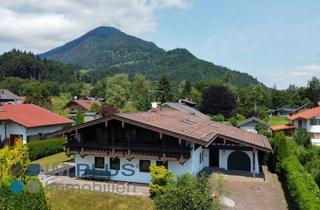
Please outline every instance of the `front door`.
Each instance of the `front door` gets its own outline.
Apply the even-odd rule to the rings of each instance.
[[[15,146],[18,140],[22,138],[22,135],[10,135],[10,146]]]
[[[215,149],[210,149],[209,156],[209,163],[210,167],[219,167],[219,150]]]

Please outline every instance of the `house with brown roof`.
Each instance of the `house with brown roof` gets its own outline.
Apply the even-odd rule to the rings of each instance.
[[[0,107],[0,144],[15,145],[15,142],[20,138],[22,138],[23,142],[27,143],[30,138],[42,136],[46,134],[60,130],[66,126],[71,125],[72,121],[33,104],[7,104]]]
[[[177,111],[166,111],[154,109],[148,112],[128,113],[117,113],[82,124],[49,134],[47,137],[62,135],[67,137],[66,151],[67,155],[75,155],[76,171],[76,176],[85,178],[106,177],[111,180],[142,183],[148,183],[152,180],[149,171],[150,165],[162,165],[170,170],[176,175],[187,173],[196,175],[207,167],[215,167],[227,170],[241,170],[250,172],[254,175],[261,173],[260,168],[264,155],[269,154],[272,150],[268,139],[264,136],[220,123],[214,122],[196,115]]]
[[[92,110],[93,106],[95,105],[99,106],[101,105],[101,101],[100,100],[96,100],[92,98],[88,99],[75,99],[69,102],[66,106],[66,107],[70,109],[70,114],[69,112],[68,118],[73,120],[75,119],[78,112],[79,112],[83,113],[84,117],[84,122],[87,122],[98,118],[99,116],[99,115],[96,111]]]
[[[312,144],[320,146],[320,106],[314,108],[305,110],[289,116],[288,118],[294,126],[298,129],[305,129],[308,134],[309,134]]]

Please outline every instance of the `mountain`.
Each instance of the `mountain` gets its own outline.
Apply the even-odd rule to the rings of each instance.
[[[165,51],[157,47],[154,43],[145,41],[126,34],[112,27],[99,27],[85,34],[79,38],[65,44],[66,45],[61,46],[42,54],[40,56],[48,59],[55,60],[65,63],[74,64],[78,65],[84,68],[107,67],[119,64],[142,61],[150,61],[160,56],[165,55]]]
[[[160,48],[153,43],[126,34],[117,29],[110,27],[99,27],[74,40],[40,55],[42,57],[62,62],[64,63],[77,65],[90,70],[87,76],[89,81],[95,81],[105,76],[109,76],[118,73],[127,73],[131,76],[137,73],[142,73],[149,79],[157,79],[163,74],[167,74],[172,81],[176,84],[182,80],[188,80],[192,82],[202,80],[221,79],[226,72],[230,73],[233,78],[232,82],[238,85],[246,87],[252,84],[258,84],[259,82],[249,74],[231,70],[225,67],[221,66],[199,59],[185,49],[177,49],[166,51]]]

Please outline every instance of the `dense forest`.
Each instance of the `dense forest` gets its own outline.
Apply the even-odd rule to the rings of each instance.
[[[158,101],[162,102],[171,101],[176,101],[181,98],[187,98],[197,103],[198,108],[204,112],[212,115],[223,114],[224,117],[231,118],[240,115],[248,117],[254,115],[265,118],[267,109],[274,109],[282,107],[288,107],[293,108],[308,103],[315,105],[320,101],[320,83],[318,78],[311,78],[306,87],[297,87],[293,85],[284,90],[279,90],[275,87],[271,88],[267,88],[261,84],[252,84],[246,87],[235,82],[235,76],[230,71],[222,72],[220,78],[213,77],[202,80],[200,79],[194,82],[187,80],[178,81],[178,84],[165,74],[161,75],[158,80],[151,80],[147,79],[146,75],[136,73],[132,75],[121,73],[116,73],[112,75],[103,77],[102,76],[91,82],[87,82],[87,72],[83,72],[78,70],[74,67],[54,61],[48,61],[32,54],[15,50],[13,50],[0,56],[0,88],[8,89],[17,94],[22,96],[26,96],[26,102],[40,105],[55,111],[62,109],[62,104],[67,102],[75,96],[84,98],[91,96],[105,98],[105,105],[114,107],[122,111],[140,111],[147,110],[150,106],[151,101]],[[184,51],[185,56],[193,57],[185,51]],[[211,104],[215,104],[216,108],[212,109]],[[227,103],[230,109],[225,109]]]
[[[143,74],[148,80],[158,80],[163,74],[167,75],[174,85],[178,85],[180,81],[187,80],[193,83],[199,80],[208,79],[222,79],[223,75],[228,72],[233,76],[233,83],[245,87],[254,84],[260,84],[257,80],[248,74],[235,71],[229,69],[206,61],[200,60],[185,49],[178,49],[166,51],[158,47],[154,44],[126,34],[112,27],[98,27],[82,36],[61,46],[40,55],[41,57],[58,61],[68,64],[77,65],[86,70],[83,79],[87,82],[95,82],[99,79],[106,76],[111,76],[117,73],[125,73],[129,75],[129,78],[133,78],[135,74]]]

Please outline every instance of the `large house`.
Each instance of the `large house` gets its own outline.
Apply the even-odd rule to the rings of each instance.
[[[72,123],[72,121],[33,104],[8,104],[6,105],[0,106],[0,144],[4,144],[15,145],[15,143],[20,137],[24,141],[22,142],[27,143],[29,139],[33,137],[37,137],[59,130]]]
[[[320,146],[320,106],[314,108],[305,110],[306,111],[299,112],[288,117],[288,118],[297,129],[301,128],[306,130],[311,140],[312,144]]]
[[[86,176],[93,171],[107,171],[111,173],[111,180],[142,183],[149,183],[151,179],[148,167],[152,164],[165,166],[176,175],[187,173],[196,175],[206,167],[217,167],[228,170],[242,170],[251,172],[253,176],[261,172],[260,165],[265,155],[271,153],[272,149],[267,138],[261,135],[245,131],[238,128],[210,121],[193,114],[189,114],[177,111],[152,110],[148,112],[128,113],[115,113],[105,117],[49,134],[47,137],[62,135],[67,136],[66,153],[75,155],[76,171],[76,176],[81,177]]]

